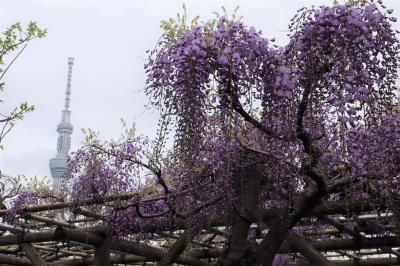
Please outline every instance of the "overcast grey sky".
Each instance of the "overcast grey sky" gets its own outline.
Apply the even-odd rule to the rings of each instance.
[[[161,33],[159,26],[160,20],[175,17],[185,3],[190,16],[199,15],[205,20],[212,17],[212,11],[219,11],[221,6],[225,6],[229,11],[240,5],[239,13],[244,16],[245,24],[254,26],[269,38],[276,37],[279,45],[287,43],[286,30],[289,21],[299,7],[326,4],[331,4],[334,0],[313,0],[213,1],[209,0],[173,1],[126,1],[116,0],[104,1],[20,0],[0,0],[0,31],[18,20],[25,25],[30,21],[37,21],[40,26],[49,29],[46,39],[34,40],[18,59],[5,77],[6,91],[0,96],[6,103],[0,105],[0,113],[4,113],[12,107],[25,100],[35,105],[36,110],[16,125],[4,142],[5,149],[0,152],[0,168],[4,174],[24,174],[30,176],[50,176],[48,165],[49,159],[55,156],[57,135],[56,126],[60,122],[64,99],[67,73],[67,56],[73,56],[75,60],[72,78],[71,110],[74,129],[72,140],[72,150],[77,150],[83,139],[82,128],[90,128],[99,132],[102,139],[118,138],[121,133],[121,117],[128,122],[136,122],[138,133],[154,136],[158,115],[149,111],[144,112],[147,99],[142,90],[145,84],[145,76],[143,68],[145,61],[145,50],[153,48]],[[395,10],[394,16],[399,17],[400,0],[385,0],[386,5]],[[400,28],[397,21],[396,28]]]

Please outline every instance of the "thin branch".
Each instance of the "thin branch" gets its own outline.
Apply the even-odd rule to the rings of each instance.
[[[29,44],[25,44],[23,47],[13,59],[3,72],[0,76],[0,80],[1,80],[10,67],[15,61],[24,50],[27,46]],[[18,45],[22,43],[24,42],[19,43]],[[4,55],[3,53],[2,57]]]

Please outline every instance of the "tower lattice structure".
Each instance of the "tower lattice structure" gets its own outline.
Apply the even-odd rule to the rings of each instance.
[[[68,59],[68,71],[66,91],[65,104],[62,114],[61,122],[57,126],[58,137],[57,146],[57,153],[55,158],[50,159],[49,165],[51,173],[53,180],[53,189],[56,196],[61,193],[63,185],[63,181],[67,178],[68,162],[71,143],[71,136],[73,131],[73,127],[71,123],[70,99],[71,91],[71,84],[72,70],[74,58],[70,57]]]

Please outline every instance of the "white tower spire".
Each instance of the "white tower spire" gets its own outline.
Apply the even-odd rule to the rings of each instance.
[[[53,179],[53,190],[56,195],[60,193],[62,188],[63,179],[67,178],[64,176],[68,169],[67,160],[68,162],[71,139],[73,128],[70,122],[71,111],[69,109],[71,89],[71,85],[72,69],[74,58],[70,57],[68,59],[68,71],[66,91],[65,106],[64,110],[62,112],[62,118],[60,122],[57,127],[57,131],[59,134],[57,145],[57,152],[56,157],[50,160],[49,165]]]
[[[74,58],[70,57],[68,59],[68,69],[67,84],[66,91],[65,106],[65,110],[69,110],[70,97],[71,91],[71,84],[72,72],[72,68],[74,60]]]

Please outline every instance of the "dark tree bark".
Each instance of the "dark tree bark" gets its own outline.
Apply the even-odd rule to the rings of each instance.
[[[320,158],[322,153],[318,146],[314,143],[313,137],[308,133],[304,127],[304,120],[308,107],[309,99],[312,92],[312,83],[306,83],[304,87],[303,95],[298,107],[296,121],[296,133],[297,139],[301,141],[303,145],[304,151],[308,156],[307,160],[303,162],[302,169],[303,174],[306,178],[308,183],[301,194],[294,210],[290,215],[288,221],[285,221],[285,215],[282,215],[273,225],[260,245],[256,249],[256,255],[258,258],[262,257],[262,265],[267,266],[272,265],[273,260],[287,234],[288,230],[292,229],[306,214],[319,204],[322,198],[327,195],[327,188],[325,183],[324,174],[320,172]]]
[[[271,225],[267,234],[259,245],[255,247],[253,257],[263,265],[272,265],[275,256],[278,252],[283,242],[286,238],[288,231],[288,213],[285,209],[281,209],[278,217],[274,219],[271,223]]]
[[[312,265],[319,266],[332,266],[335,264],[333,264],[317,250],[314,248],[312,244],[307,241],[304,237],[299,234],[294,232],[290,232],[288,236],[288,242],[291,248],[298,250]]]
[[[196,230],[191,229],[187,229],[171,247],[168,251],[156,265],[159,266],[163,266],[172,265],[172,264],[186,248],[187,246],[194,237],[196,234]]]
[[[26,255],[32,263],[33,266],[45,266],[47,265],[39,255],[34,247],[30,244],[26,243],[21,243],[23,244],[20,244],[21,249],[25,252]]]
[[[251,247],[247,239],[251,223],[254,219],[254,215],[258,205],[260,187],[262,172],[260,164],[250,164],[245,167],[238,173],[238,176],[234,177],[235,181],[239,183],[236,187],[240,189],[235,193],[239,200],[239,209],[234,205],[234,212],[233,223],[231,233],[229,240],[229,247],[225,258],[220,261],[220,265],[232,266],[241,265],[242,260],[247,257],[248,257]],[[249,261],[246,265],[250,265]]]

